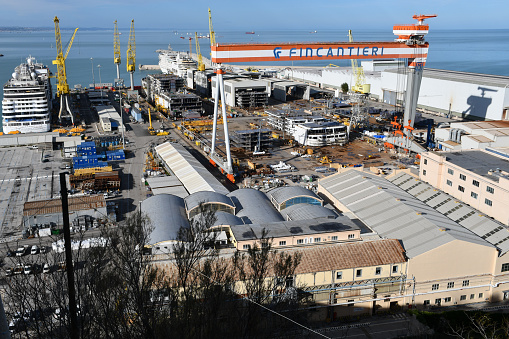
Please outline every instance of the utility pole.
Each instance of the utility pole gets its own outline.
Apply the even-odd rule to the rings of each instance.
[[[60,173],[61,201],[62,199],[62,213],[63,217],[65,249],[66,264],[66,268],[68,284],[69,306],[71,328],[70,339],[78,339],[79,337],[77,317],[76,294],[75,289],[74,274],[71,245],[69,216],[68,203],[68,196],[66,184],[66,176],[67,172]]]

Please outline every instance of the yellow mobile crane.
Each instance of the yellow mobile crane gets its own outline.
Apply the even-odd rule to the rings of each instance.
[[[149,107],[148,109],[149,123],[149,125],[148,130],[150,135],[156,135],[157,133],[152,126],[151,116],[151,112]]]
[[[114,24],[114,62],[116,66],[117,74],[117,79],[119,79],[120,78],[119,67],[121,63],[120,42],[117,22],[115,19]]]
[[[127,70],[130,74],[131,90],[134,90],[134,80],[133,76],[135,71],[136,51],[135,36],[134,24],[134,20],[131,21],[130,33],[128,42],[127,57]]]
[[[365,77],[364,73],[363,68],[361,65],[359,68],[358,64],[357,59],[351,59],[352,69],[355,79],[355,83],[352,87],[352,91],[355,92],[359,93],[366,94],[370,92],[370,86],[369,84],[365,84]],[[349,42],[353,42],[352,30],[349,30],[348,37],[349,35]]]
[[[72,123],[74,124],[74,118],[68,102],[69,86],[67,80],[65,62],[66,59],[70,50],[78,28],[75,29],[73,34],[67,46],[66,52],[64,56],[61,41],[61,36],[59,26],[59,20],[56,15],[54,19],[55,29],[55,36],[56,40],[57,56],[56,60],[51,61],[53,64],[57,65],[57,69],[58,73],[57,94],[60,98],[59,121],[61,121],[63,110],[64,108],[64,115],[69,115]]]
[[[196,50],[198,62],[198,71],[204,71],[205,69],[205,65],[204,65],[201,53],[200,47],[199,45],[197,32],[195,32],[195,36]]]

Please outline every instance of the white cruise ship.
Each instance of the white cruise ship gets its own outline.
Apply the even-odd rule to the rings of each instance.
[[[34,57],[28,56],[27,62],[16,67],[11,79],[3,86],[2,115],[2,122],[4,134],[17,131],[21,133],[46,132],[50,130],[52,90],[49,77],[50,73],[48,67],[40,63],[36,63]]]
[[[187,70],[192,69],[197,69],[197,63],[191,58],[189,56],[187,52],[181,52],[172,50],[171,46],[169,45],[167,50],[156,50],[159,54],[159,65],[162,73],[167,74],[174,74],[182,78],[187,78]]]

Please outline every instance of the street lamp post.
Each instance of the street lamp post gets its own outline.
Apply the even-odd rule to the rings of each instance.
[[[100,90],[101,96],[101,105],[103,102],[103,97],[102,86],[101,71],[100,72],[101,68],[101,64],[97,65],[97,67],[99,71]]]
[[[94,70],[93,59],[91,56],[90,60],[91,60],[92,68],[93,84],[95,90],[95,79]]]

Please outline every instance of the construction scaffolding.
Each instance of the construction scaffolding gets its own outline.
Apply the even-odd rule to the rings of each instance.
[[[253,129],[251,130],[246,130],[234,131],[234,133],[230,138],[235,148],[236,147],[241,148],[247,151],[259,151],[267,149],[272,146],[271,129]]]
[[[245,108],[246,107],[262,107],[268,105],[268,94],[264,91],[259,91],[255,89],[251,90],[240,90],[235,92],[236,102],[236,106]]]

